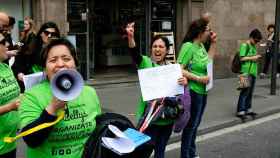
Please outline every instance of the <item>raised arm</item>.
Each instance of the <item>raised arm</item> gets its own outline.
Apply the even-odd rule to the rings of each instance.
[[[133,22],[128,24],[127,23],[126,30],[128,41],[129,52],[131,56],[133,61],[136,65],[140,65],[140,64],[142,61],[142,56],[140,52],[139,54],[138,48],[137,48],[134,36],[134,27],[135,23]]]

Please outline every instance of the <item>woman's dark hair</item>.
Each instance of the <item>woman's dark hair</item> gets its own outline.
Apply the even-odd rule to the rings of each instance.
[[[49,28],[54,28],[58,36],[57,38],[60,38],[60,32],[56,23],[52,22],[47,22],[43,24],[40,28],[34,40],[30,45],[29,50],[27,53],[32,54],[34,55],[32,55],[34,59],[32,59],[32,62],[34,62],[34,64],[41,65],[43,64],[38,62],[40,62],[41,52],[42,54],[43,42],[41,36],[42,32]]]
[[[202,33],[207,29],[208,21],[205,20],[201,18],[201,19],[196,20],[191,23],[186,34],[184,38],[183,43],[188,42],[193,42],[194,39],[198,37],[200,33]]]
[[[58,34],[58,39],[60,36],[60,32],[58,28],[57,24],[51,21],[44,23],[40,28],[37,34],[37,37],[41,38],[41,36],[40,36],[42,32],[49,28],[54,28],[57,34]]]
[[[9,16],[9,24],[7,25],[12,26],[15,24],[15,18],[11,16]]]
[[[275,29],[275,25],[273,24],[269,24],[267,27],[267,31],[271,28]]]
[[[249,36],[250,38],[260,40],[262,39],[262,35],[260,31],[257,29],[253,29],[255,30],[252,30]]]
[[[41,65],[44,69],[46,66],[46,62],[48,55],[49,52],[51,48],[55,47],[53,46],[63,45],[67,47],[69,49],[70,53],[74,59],[75,64],[77,67],[79,63],[78,62],[77,53],[74,46],[71,43],[71,42],[64,38],[57,38],[59,39],[55,39],[51,40],[49,44],[44,48],[42,53],[41,60],[42,65]]]
[[[153,44],[156,40],[161,39],[165,44],[167,50],[169,50],[170,44],[170,43],[167,37],[161,36],[162,35],[157,35],[153,37],[151,41],[151,48]]]

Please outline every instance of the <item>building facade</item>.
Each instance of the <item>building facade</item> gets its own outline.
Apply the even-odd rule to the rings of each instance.
[[[215,63],[214,73],[216,78],[224,78],[233,76],[230,70],[231,59],[238,48],[240,40],[247,39],[250,31],[255,28],[259,28],[263,33],[266,38],[265,29],[268,24],[274,23],[275,17],[275,0],[176,0],[109,0],[105,1],[95,0],[25,0],[21,10],[14,13],[20,12],[22,16],[30,14],[34,19],[38,27],[44,22],[51,20],[57,23],[62,33],[72,39],[78,49],[80,62],[80,70],[84,77],[88,79],[91,78],[102,69],[109,69],[112,67],[129,67],[131,62],[127,52],[125,41],[120,38],[120,23],[130,17],[134,17],[136,21],[136,39],[139,46],[139,51],[148,54],[152,32],[173,32],[175,37],[175,50],[177,54],[189,25],[192,20],[199,18],[203,12],[207,11],[212,12],[211,27],[218,35],[218,54]],[[22,0],[10,0],[9,3],[16,1],[23,2]],[[5,0],[4,4],[9,5]],[[12,15],[14,12],[8,12]]]

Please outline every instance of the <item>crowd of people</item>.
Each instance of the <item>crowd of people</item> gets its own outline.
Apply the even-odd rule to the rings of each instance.
[[[54,125],[23,137],[24,142],[28,145],[26,154],[28,158],[42,157],[46,158],[57,157],[81,157],[85,143],[96,126],[96,116],[101,115],[101,106],[94,88],[84,85],[79,97],[71,101],[58,100],[52,93],[50,82],[57,72],[64,69],[77,69],[78,64],[77,53],[73,45],[67,40],[61,37],[57,24],[53,22],[45,22],[36,33],[34,21],[28,17],[24,18],[24,27],[20,35],[20,44],[15,43],[12,39],[11,32],[15,23],[15,19],[0,11],[0,84],[1,88],[0,95],[0,121],[2,125],[0,129],[0,158],[16,158],[16,142],[8,143],[3,141],[5,137],[14,137],[19,130],[23,132],[42,124],[56,121],[59,116],[60,111],[66,111],[64,118]],[[189,92],[191,100],[190,117],[182,131],[181,148],[181,158],[199,158],[196,148],[196,140],[197,132],[207,104],[207,96],[206,85],[210,79],[207,72],[207,65],[215,60],[217,49],[217,34],[211,28],[211,16],[208,12],[199,19],[193,21],[190,25],[181,46],[178,56],[177,63],[181,65],[182,77],[178,79],[177,83],[185,87]],[[256,46],[262,39],[262,34],[258,29],[254,29],[249,35],[249,39],[240,45],[241,70],[239,76],[241,80],[249,80],[250,86],[241,89],[237,107],[236,116],[244,121],[248,115],[254,117],[258,114],[252,110],[252,99],[257,73],[258,62],[261,57],[257,52]],[[129,52],[138,69],[142,69],[172,64],[165,58],[169,50],[170,42],[166,37],[158,35],[151,40],[150,57],[144,55],[140,52],[134,39],[135,22],[128,22],[125,28]],[[159,117],[142,132],[151,137],[155,158],[164,158],[165,149],[172,132],[176,118]],[[41,71],[46,75],[46,79],[28,90],[24,89],[23,76]],[[145,111],[151,103],[146,101],[140,95],[141,99],[137,109],[137,121],[143,119]],[[268,39],[273,42],[273,32],[274,26],[270,25],[267,29],[270,33]],[[268,54],[262,76],[266,75],[270,59]],[[162,102],[167,105],[172,103],[163,97]],[[271,53],[271,43],[266,52]],[[149,157],[152,153],[148,153],[142,157]]]

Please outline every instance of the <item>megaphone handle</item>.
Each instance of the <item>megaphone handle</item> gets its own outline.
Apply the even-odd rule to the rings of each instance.
[[[66,103],[65,107],[64,111],[65,109],[65,115],[68,116],[69,114],[69,109],[67,104]]]

